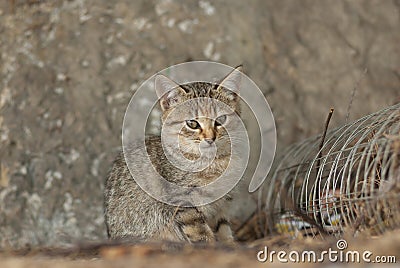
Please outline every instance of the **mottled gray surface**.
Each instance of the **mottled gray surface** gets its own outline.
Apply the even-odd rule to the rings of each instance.
[[[360,80],[349,119],[354,119],[399,101],[400,93],[400,10],[398,1],[265,1],[261,0],[247,1],[132,1],[86,0],[64,1],[2,0],[0,4],[0,163],[0,246],[51,245],[105,237],[102,210],[103,180],[119,146],[123,115],[133,90],[152,74],[172,64],[190,60],[215,60],[231,65],[244,64],[244,70],[263,90],[274,112],[278,129],[279,149],[290,143],[320,132],[330,106],[336,107],[332,126],[344,123],[353,86]]]

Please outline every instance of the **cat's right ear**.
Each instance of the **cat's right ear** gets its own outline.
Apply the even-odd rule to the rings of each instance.
[[[222,88],[228,89],[228,91],[225,91],[230,101],[238,101],[238,97],[240,89],[240,86],[242,78],[242,65],[239,65],[230,72],[226,77],[221,80],[220,84],[217,89],[218,90]]]
[[[179,93],[183,93],[184,91],[178,84],[167,77],[161,74],[158,74],[155,78],[155,90],[157,95],[159,99],[160,105],[163,111],[164,111],[170,108],[176,104],[180,102],[181,98],[182,95]]]

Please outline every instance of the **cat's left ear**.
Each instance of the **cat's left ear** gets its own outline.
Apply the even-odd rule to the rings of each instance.
[[[239,94],[241,81],[242,77],[242,65],[239,65],[233,70],[224,78],[223,78],[218,87],[217,90],[222,90],[220,89],[224,88],[229,90],[228,96],[231,100],[232,101],[236,101]]]

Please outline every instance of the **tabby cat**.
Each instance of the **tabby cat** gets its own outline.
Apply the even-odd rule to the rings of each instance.
[[[240,65],[218,83],[196,82],[179,85],[165,76],[160,74],[155,77],[155,88],[162,111],[162,130],[165,134],[165,145],[163,149],[161,136],[148,136],[145,140],[147,156],[138,149],[139,144],[132,144],[125,152],[125,156],[121,153],[116,159],[106,181],[104,194],[105,202],[105,216],[108,235],[110,239],[129,238],[136,238],[146,240],[165,240],[195,242],[210,242],[219,241],[227,244],[235,243],[227,214],[231,202],[235,196],[234,190],[215,202],[203,206],[183,207],[168,205],[155,199],[142,190],[132,177],[125,160],[127,156],[132,162],[131,174],[146,173],[149,168],[153,168],[168,181],[184,186],[197,187],[206,185],[218,178],[225,170],[230,160],[231,146],[226,128],[235,121],[230,119],[234,114],[227,114],[219,108],[221,102],[231,108],[235,115],[240,117],[239,92],[241,78]],[[173,165],[166,156],[166,151],[173,155],[178,153],[190,160],[195,160],[199,158],[201,153],[213,152],[213,162],[205,168],[195,172],[186,171]],[[180,105],[184,107],[184,112],[173,113],[174,109]],[[150,157],[153,167],[148,166],[144,161],[145,157]],[[189,105],[183,106],[187,101],[191,101]],[[215,147],[216,151],[209,149]]]

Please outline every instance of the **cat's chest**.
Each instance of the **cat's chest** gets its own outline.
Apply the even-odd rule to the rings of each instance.
[[[214,159],[207,168],[200,172],[198,173],[206,175],[209,174],[213,174],[217,175],[220,174],[225,171],[229,163],[229,157],[225,157],[227,158]]]
[[[212,163],[206,168],[198,172],[194,172],[185,174],[186,177],[190,177],[192,182],[198,182],[196,186],[205,185],[214,181],[220,177],[225,171],[229,163],[229,159],[214,159]]]

